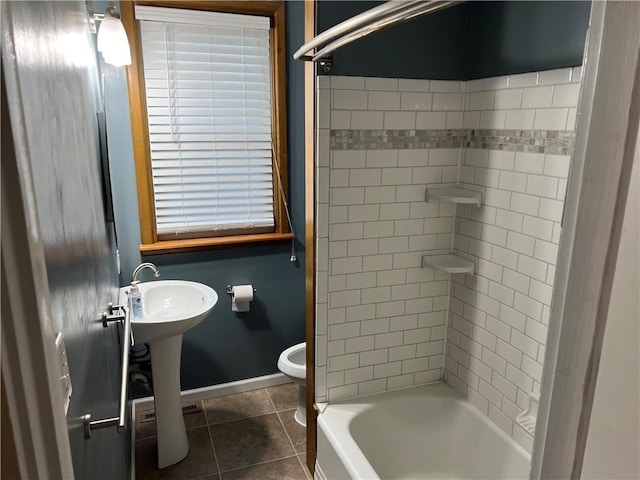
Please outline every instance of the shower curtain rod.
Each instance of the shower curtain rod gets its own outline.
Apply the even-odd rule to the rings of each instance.
[[[328,44],[310,58],[312,61],[316,62],[325,58],[335,50],[356,40],[376,32],[386,27],[402,23],[419,16],[437,11],[462,3],[461,1],[432,1],[430,2],[420,1],[419,4],[411,6],[396,13],[392,14],[349,33]]]
[[[294,59],[311,60],[305,55],[311,50],[340,36],[379,18],[405,8],[408,6],[422,3],[421,0],[406,1],[398,0],[392,0],[368,10],[340,23],[321,33],[308,42],[303,45],[294,54]]]
[[[386,27],[402,23],[415,17],[447,8],[463,2],[459,1],[416,0],[411,1],[392,0],[366,11],[333,27],[318,35],[308,42],[295,52],[294,59],[317,62],[324,64],[330,68],[330,54],[338,48]],[[327,44],[317,53],[309,54],[309,52],[323,44]]]

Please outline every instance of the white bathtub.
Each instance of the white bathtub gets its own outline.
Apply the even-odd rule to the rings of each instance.
[[[467,401],[445,384],[437,383],[429,385],[368,396],[330,405],[318,416],[318,441],[316,479],[330,479],[527,479],[530,467],[530,455]]]

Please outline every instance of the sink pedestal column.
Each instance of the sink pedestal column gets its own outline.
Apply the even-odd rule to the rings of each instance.
[[[189,451],[189,447],[182,410],[182,405],[180,393],[180,369],[182,340],[183,334],[152,340],[150,344],[153,381],[156,424],[157,428],[158,468],[164,468],[179,462],[186,457]]]

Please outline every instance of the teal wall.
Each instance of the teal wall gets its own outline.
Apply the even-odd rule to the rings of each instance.
[[[465,64],[467,41],[470,17],[470,5],[467,3],[415,19],[411,21],[385,29],[340,48],[333,53],[333,66],[330,75],[412,78],[446,80],[461,80],[465,75]],[[322,32],[337,24],[384,2],[376,1],[364,1],[320,0],[317,5],[317,31]]]
[[[466,63],[466,79],[472,79],[582,65],[587,30],[589,22],[591,1],[497,1],[495,2],[471,2],[471,18]]]
[[[391,27],[354,42],[334,52],[332,75],[463,80],[581,65],[590,12],[590,1],[468,1],[456,6]],[[317,20],[318,32],[322,32],[339,23],[381,3],[377,1],[323,1],[318,2]]]
[[[129,284],[132,270],[142,261],[151,261],[159,267],[163,279],[176,279],[197,281],[214,288],[219,296],[219,302],[210,315],[184,336],[181,374],[183,390],[243,379],[277,372],[277,357],[286,347],[304,341],[305,324],[304,237],[304,65],[292,60],[292,54],[303,42],[304,2],[286,2],[288,134],[289,170],[289,201],[296,235],[297,263],[289,263],[291,246],[289,242],[262,246],[244,247],[185,254],[167,254],[141,257],[139,251],[140,237],[125,69],[107,67],[104,73],[114,207],[122,267],[121,284]],[[225,292],[226,285],[250,284],[258,290],[249,313],[237,314],[232,312],[230,298]],[[142,280],[152,280],[150,274],[144,272]],[[148,394],[138,390],[138,396]]]

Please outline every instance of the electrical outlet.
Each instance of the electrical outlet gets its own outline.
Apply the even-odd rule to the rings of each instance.
[[[72,393],[72,386],[65,344],[62,332],[60,332],[56,335],[55,342],[56,350],[57,350],[61,374],[60,380],[61,382],[64,399],[65,415],[68,411],[68,410]]]

